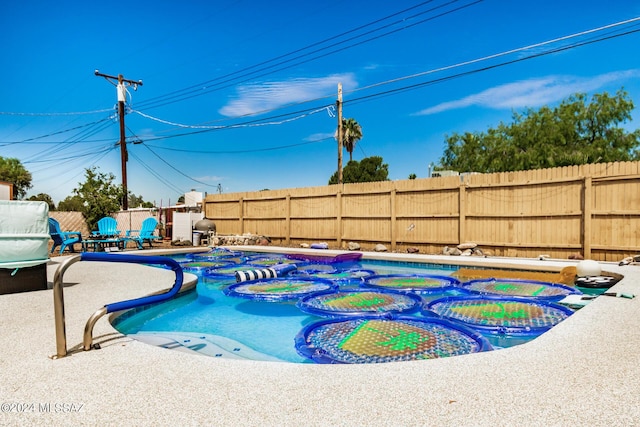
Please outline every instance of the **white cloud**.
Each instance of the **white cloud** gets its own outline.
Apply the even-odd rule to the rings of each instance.
[[[318,133],[312,134],[303,139],[306,142],[314,142],[324,140],[330,138],[334,138],[335,131],[330,133]]]
[[[299,78],[275,82],[265,82],[257,84],[244,85],[237,88],[237,96],[219,110],[220,114],[229,117],[236,117],[274,109],[289,104],[326,96],[334,92],[337,94],[337,85],[341,82],[345,88],[352,89],[358,87],[354,75],[350,73],[346,73],[317,78]]]
[[[573,94],[595,91],[610,83],[640,76],[640,69],[628,70],[608,73],[588,78],[583,78],[575,76],[552,76],[515,82],[497,86],[475,94],[457,100],[445,102],[420,111],[414,115],[429,115],[455,109],[465,108],[471,106],[477,106],[495,109],[505,109],[534,108],[560,101]]]

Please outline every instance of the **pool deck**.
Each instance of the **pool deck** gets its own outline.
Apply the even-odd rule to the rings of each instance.
[[[132,340],[116,332],[105,317],[98,321],[94,330],[95,341],[101,344],[100,350],[82,351],[82,334],[88,318],[105,304],[153,293],[172,286],[174,278],[172,271],[139,265],[96,262],[77,262],[64,273],[64,290],[67,340],[71,355],[55,360],[48,357],[56,353],[52,290],[0,295],[1,348],[0,353],[0,425],[110,425],[297,426],[499,426],[515,425],[542,426],[588,425],[593,426],[640,426],[640,266],[602,263],[603,270],[626,276],[611,291],[637,294],[636,298],[600,297],[544,335],[524,345],[490,352],[424,361],[361,365],[320,365],[226,360],[167,350]],[[575,261],[467,258],[463,261],[479,264],[522,265],[559,270]],[[460,257],[365,253],[378,258],[434,262],[461,261]],[[55,270],[68,257],[55,257],[48,264],[48,279],[51,285]],[[257,250],[253,246],[238,250]]]

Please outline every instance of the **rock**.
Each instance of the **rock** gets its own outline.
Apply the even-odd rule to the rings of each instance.
[[[415,247],[408,247],[407,249],[407,253],[419,253],[419,248]]]
[[[175,240],[171,242],[172,247],[173,246],[193,246],[192,242],[189,240]]]
[[[472,255],[475,256],[484,257],[485,255],[481,248],[474,248],[472,251]]]
[[[456,248],[451,248],[447,246],[446,246],[443,251],[444,256],[445,255],[449,255],[458,256],[462,254],[462,253],[463,252]]]
[[[463,256],[471,256],[473,252],[472,253],[472,249],[464,249],[466,250],[462,251],[460,255]]]
[[[577,260],[582,260],[585,258],[579,253],[573,253],[568,256],[568,259]]]
[[[361,245],[355,242],[348,242],[348,246],[347,244],[348,250],[352,251],[356,251],[361,249]]]
[[[377,252],[387,252],[388,249],[387,249],[385,245],[381,244],[376,244],[374,248],[374,251]]]
[[[270,241],[266,238],[263,237],[258,240],[258,245],[262,246],[266,246],[270,245]]]
[[[307,243],[301,243],[300,246],[302,248],[309,248],[310,245]]]
[[[464,250],[473,249],[477,247],[478,245],[475,243],[467,242],[469,243],[463,243],[458,245],[457,248],[464,251]]]

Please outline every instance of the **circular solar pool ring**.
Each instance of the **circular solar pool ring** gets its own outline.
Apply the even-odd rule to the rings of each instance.
[[[389,289],[401,291],[409,291],[419,293],[441,293],[455,289],[459,282],[458,280],[452,277],[435,275],[412,275],[394,274],[392,275],[377,275],[371,276],[365,279],[363,286],[367,287]]]
[[[196,260],[184,262],[181,262],[180,265],[185,271],[202,271],[213,268],[226,267],[236,265],[233,261],[226,261],[222,258],[216,261],[210,261]]]
[[[486,296],[463,296],[438,299],[426,305],[423,315],[430,316],[437,315],[461,322],[468,326],[477,330],[492,333],[527,335],[536,336],[546,331],[573,314],[573,310],[556,303],[528,298]]]
[[[560,300],[568,295],[577,294],[581,294],[580,290],[571,287],[555,283],[529,280],[507,279],[479,279],[461,283],[460,287],[469,292],[483,294],[489,294],[507,296],[526,297],[547,300]]]
[[[213,261],[219,258],[226,258],[239,257],[244,255],[240,252],[236,251],[232,251],[222,248],[217,248],[207,252],[193,253],[186,254],[185,256],[190,259],[197,260],[202,260]]]
[[[302,272],[306,272],[314,275],[318,273],[334,273],[338,271],[335,267],[329,264],[305,263],[303,264],[298,264],[298,270]]]
[[[286,256],[287,258],[311,262],[315,263],[330,264],[343,264],[341,265],[352,263],[350,264],[356,263],[361,259],[363,254],[359,252],[348,252],[335,255],[300,254],[287,254]]]
[[[284,277],[286,278],[276,278],[256,280],[234,284],[223,290],[226,295],[259,301],[274,302],[296,300],[313,293],[331,291],[337,287],[331,281],[320,279]]]
[[[379,363],[440,358],[491,350],[491,345],[481,334],[460,324],[437,318],[422,319],[409,317],[400,317],[385,319],[366,317],[340,318],[321,321],[308,325],[296,335],[295,343],[298,353],[318,363],[341,363],[345,364],[366,363]]]
[[[339,291],[310,295],[301,299],[297,305],[304,312],[322,317],[355,316],[365,316],[388,317],[395,314],[418,312],[422,305],[422,299],[418,296],[413,294],[383,290],[363,290]]]
[[[348,284],[361,284],[366,278],[375,274],[374,270],[358,269],[350,269],[346,270],[342,270],[323,272],[295,271],[295,275],[308,276],[313,275],[313,277],[330,280],[341,285]]]
[[[272,255],[261,255],[249,257],[246,261],[246,264],[261,268],[270,267],[275,266],[273,265],[288,264],[294,265],[297,263],[302,263],[299,261],[291,260],[287,258],[283,255],[274,254]]]

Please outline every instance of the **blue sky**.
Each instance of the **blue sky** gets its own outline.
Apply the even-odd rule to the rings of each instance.
[[[633,0],[544,0],[529,2],[506,0],[358,1],[207,1],[51,2],[27,0],[0,5],[0,36],[3,58],[0,76],[3,86],[0,102],[0,156],[18,158],[33,175],[33,187],[28,194],[47,193],[58,203],[83,181],[85,168],[97,166],[100,172],[114,174],[116,184],[122,182],[115,87],[93,71],[144,82],[136,89],[128,87],[126,126],[129,156],[127,165],[128,189],[148,201],[166,205],[192,189],[209,193],[324,186],[337,167],[335,102],[338,82],[343,84],[344,116],[357,119],[365,135],[353,151],[354,160],[376,155],[389,165],[390,180],[407,179],[410,174],[427,178],[430,164],[437,164],[442,155],[446,134],[481,131],[510,120],[513,113],[558,103],[573,93],[613,93],[624,87],[636,105],[640,105],[640,31],[640,20],[597,31],[592,30],[640,17],[640,3]],[[637,107],[627,128],[636,130],[640,117]]]

